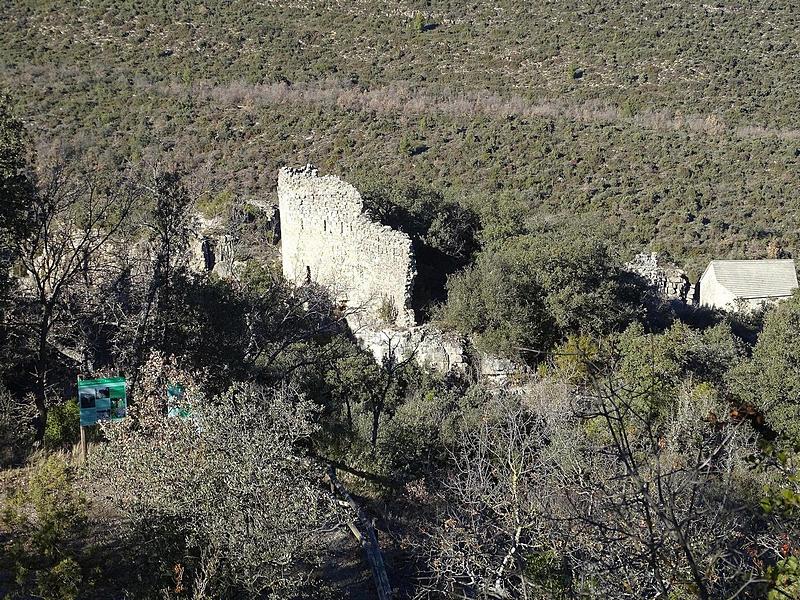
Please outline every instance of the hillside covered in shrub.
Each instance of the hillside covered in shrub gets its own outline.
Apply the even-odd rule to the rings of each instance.
[[[608,225],[632,251],[645,247],[668,252],[698,275],[709,258],[757,256],[774,240],[789,254],[797,248],[796,205],[800,143],[796,81],[798,74],[797,14],[789,4],[690,3],[566,2],[528,3],[504,0],[468,6],[453,2],[353,3],[89,3],[8,2],[0,20],[0,83],[11,90],[21,114],[28,116],[42,144],[66,144],[115,166],[141,157],[202,170],[212,191],[264,199],[272,194],[277,166],[309,163],[348,176],[414,182],[435,188],[453,200],[486,208],[487,219],[510,211],[523,228],[527,221],[543,221],[578,234],[577,216]]]
[[[495,1],[486,3],[245,0],[195,2],[6,0],[0,10],[0,597],[10,600],[241,600],[543,600],[564,599],[776,600],[800,597],[800,292],[754,310],[730,312],[666,300],[625,264],[641,250],[663,252],[695,280],[711,258],[797,257],[800,238],[799,11],[788,2]],[[283,277],[275,185],[278,167],[310,163],[357,186],[374,221],[408,234],[416,263],[413,306],[427,327],[394,328],[390,302],[375,334],[390,346],[381,358],[358,343],[343,299],[311,279],[294,286]],[[392,351],[392,344],[411,331],[455,339],[464,360],[446,373]],[[482,370],[482,361],[503,366],[499,374]]]

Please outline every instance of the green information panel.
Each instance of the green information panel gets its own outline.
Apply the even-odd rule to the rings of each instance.
[[[127,414],[126,381],[123,377],[78,381],[78,393],[80,408],[80,426],[86,426],[95,424],[99,421],[113,421],[123,419]]]
[[[191,412],[186,405],[185,396],[185,389],[180,385],[172,385],[167,387],[167,397],[168,399],[167,410],[168,408],[167,417],[174,417],[187,418],[191,416]]]

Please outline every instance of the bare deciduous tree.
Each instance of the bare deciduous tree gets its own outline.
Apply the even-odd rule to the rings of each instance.
[[[34,424],[36,413],[33,403],[29,401],[23,401],[16,398],[7,390],[0,386],[0,466],[4,467],[22,462],[34,441],[35,431]]]
[[[724,406],[708,388],[688,388],[675,402],[673,413],[659,424],[633,414],[632,409],[612,387],[595,394],[577,393],[563,386],[542,381],[525,395],[497,399],[464,425],[451,476],[437,492],[438,526],[415,540],[429,557],[420,596],[438,597],[497,598],[605,597],[614,598],[715,598],[756,597],[759,592],[761,558],[777,545],[768,523],[759,512],[755,498],[764,480],[746,462],[756,449],[745,425],[714,416],[726,414]]]
[[[164,362],[150,360],[144,368],[152,372],[143,374],[135,421],[106,428],[110,441],[90,458],[91,483],[113,492],[113,501],[132,522],[147,523],[156,536],[177,533],[205,552],[192,590],[198,598],[202,589],[208,597],[219,597],[227,591],[243,590],[251,594],[268,593],[285,598],[307,582],[317,555],[319,531],[338,525],[341,519],[330,494],[321,483],[324,469],[303,456],[301,446],[318,427],[312,424],[313,405],[290,388],[266,389],[247,384],[235,384],[227,394],[217,398],[203,398],[187,373],[183,374],[189,418],[166,417],[162,408],[167,391],[157,383],[163,380]]]
[[[96,173],[75,171],[63,164],[55,164],[42,176],[29,213],[28,234],[19,240],[14,252],[21,270],[22,280],[12,317],[12,331],[18,346],[28,353],[35,379],[34,394],[36,406],[42,425],[46,416],[46,399],[50,382],[48,375],[54,364],[66,357],[80,365],[84,357],[84,348],[75,347],[75,327],[80,325],[80,312],[99,299],[89,290],[115,266],[112,238],[123,222],[138,194],[123,180],[108,181],[100,178]]]

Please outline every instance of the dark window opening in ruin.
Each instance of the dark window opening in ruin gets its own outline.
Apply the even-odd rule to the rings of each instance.
[[[301,219],[299,224],[300,226],[300,230],[303,230],[303,220]]]
[[[311,271],[310,266],[307,265],[306,268],[306,283],[310,283],[311,281]]]
[[[272,224],[271,232],[268,229],[268,234],[271,234],[270,237],[272,244],[277,244],[281,239],[281,231],[280,222],[276,222]]]
[[[344,227],[343,223],[340,223],[340,233],[343,234],[344,232]]]
[[[201,248],[204,261],[204,267],[207,272],[213,271],[216,261],[214,250],[214,245],[213,241],[205,238],[202,242]]]
[[[326,220],[323,220],[323,231],[327,231],[327,224]]]

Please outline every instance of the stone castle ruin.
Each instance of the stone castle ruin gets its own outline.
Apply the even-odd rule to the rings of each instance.
[[[283,271],[286,279],[298,286],[310,282],[324,286],[346,311],[346,319],[355,338],[362,347],[373,354],[378,363],[410,359],[441,372],[474,373],[488,382],[503,384],[511,376],[519,373],[519,365],[479,353],[475,356],[468,354],[466,341],[454,333],[441,331],[429,324],[417,325],[412,303],[412,292],[417,272],[412,240],[408,235],[377,222],[365,211],[361,195],[353,186],[334,176],[319,176],[316,170],[309,165],[300,169],[281,168],[278,175],[278,189]]]
[[[338,303],[347,308],[348,322],[360,325],[379,324],[409,327],[415,325],[415,316],[411,306],[411,296],[416,270],[411,238],[406,234],[375,222],[365,211],[360,193],[351,185],[334,176],[319,176],[316,170],[309,166],[299,169],[282,168],[278,175],[278,196],[281,227],[283,272],[287,280],[297,285],[312,281],[327,288]]]

